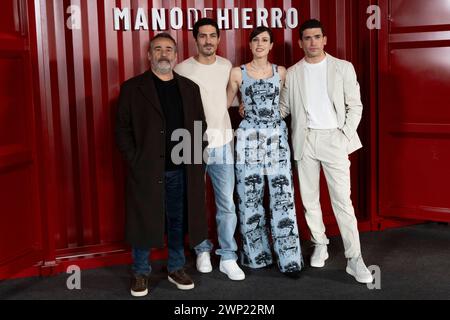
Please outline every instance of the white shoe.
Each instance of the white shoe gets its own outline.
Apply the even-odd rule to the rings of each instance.
[[[197,255],[196,264],[197,270],[201,273],[208,273],[212,272],[212,266],[209,252],[203,252]]]
[[[357,258],[349,259],[347,265],[346,272],[354,277],[360,283],[366,284],[374,282],[373,281],[373,277],[371,273],[366,266],[361,256]]]
[[[329,255],[327,249],[327,245],[321,245],[317,244],[319,245],[315,245],[314,251],[311,257],[310,266],[316,268],[321,268],[325,266],[325,262],[329,257]]]
[[[229,279],[236,281],[240,281],[245,279],[245,274],[242,270],[234,260],[228,260],[224,261],[221,261],[220,264],[219,270],[227,275]]]

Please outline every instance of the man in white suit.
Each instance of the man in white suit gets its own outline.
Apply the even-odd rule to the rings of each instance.
[[[353,65],[349,62],[337,59],[323,51],[327,41],[322,24],[317,20],[308,20],[300,28],[299,46],[305,51],[305,58],[289,69],[281,97],[280,106],[283,117],[292,114],[292,131],[294,155],[298,169],[301,194],[307,222],[310,229],[315,247],[311,260],[311,267],[322,268],[329,256],[327,249],[330,240],[326,237],[319,197],[320,193],[320,168],[323,168],[329,189],[333,210],[337,220],[345,248],[345,255],[348,260],[346,271],[361,283],[371,283],[373,279],[362,258],[357,223],[351,199],[350,170],[349,154],[363,147],[356,131],[362,116],[362,106],[359,86]]]

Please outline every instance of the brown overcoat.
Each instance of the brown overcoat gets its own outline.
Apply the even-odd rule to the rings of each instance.
[[[116,123],[116,140],[118,148],[125,158],[128,170],[126,186],[126,240],[133,246],[144,248],[160,248],[164,246],[165,223],[165,147],[166,141],[165,118],[161,107],[151,71],[148,71],[127,81],[121,86]],[[194,164],[186,165],[186,187],[188,231],[190,246],[194,247],[207,238],[207,224],[205,210],[205,192],[204,163]],[[206,124],[199,87],[190,80],[174,73],[176,79],[178,83],[183,105],[184,115],[184,124],[191,137],[191,153],[193,159],[195,146],[203,150],[207,143],[203,141],[203,135],[206,130]],[[194,135],[194,123],[200,121],[202,129]],[[197,138],[197,144],[193,142]]]

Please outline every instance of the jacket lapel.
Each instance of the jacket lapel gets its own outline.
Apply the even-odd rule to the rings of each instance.
[[[331,55],[327,54],[327,82],[328,94],[331,101],[332,102],[334,102],[334,92],[336,76],[336,68],[334,59]]]
[[[162,116],[164,116],[162,109],[156,89],[151,71],[147,71],[144,75],[142,82],[140,86],[140,90],[146,99],[150,102],[152,107],[156,109],[160,114]]]
[[[299,64],[298,66],[298,70],[299,80],[298,78],[299,87],[303,104],[304,107],[306,112],[307,112],[307,104],[306,83],[305,64],[304,58]]]

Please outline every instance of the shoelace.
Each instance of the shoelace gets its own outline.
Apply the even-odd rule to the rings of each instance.
[[[137,277],[136,282],[136,286],[140,288],[145,287],[146,281],[147,280],[143,277]]]
[[[178,276],[184,278],[186,277],[185,271],[184,270],[180,270],[178,273]]]
[[[180,269],[182,270],[179,270],[173,273],[174,276],[178,278],[186,278],[187,276],[184,269]]]
[[[366,268],[367,269],[363,260],[360,256],[356,262],[356,267],[357,271],[363,273],[361,272],[366,272]]]

